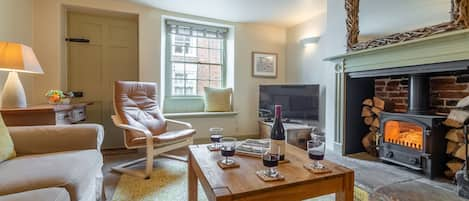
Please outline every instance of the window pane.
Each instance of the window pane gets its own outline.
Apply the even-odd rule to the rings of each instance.
[[[221,66],[219,65],[211,65],[210,68],[210,80],[222,80],[222,73]]]
[[[174,79],[173,78],[172,85],[172,95],[177,96],[183,96],[184,94],[184,80]]]
[[[204,63],[208,63],[209,61],[209,49],[202,48],[198,48],[197,51],[198,56],[197,54],[199,60],[197,61]]]
[[[196,92],[197,83],[196,80],[186,80],[185,93],[186,96],[192,96],[190,95],[194,96],[197,95]]]
[[[201,80],[209,80],[210,78],[210,70],[209,65],[198,65],[198,79]]]
[[[197,60],[197,49],[193,47],[187,47],[186,49],[185,56],[185,60],[191,62],[196,62]]]
[[[206,32],[206,37],[211,38],[216,38],[217,36],[218,35],[214,32]]]
[[[221,59],[221,50],[211,49],[210,50],[210,63],[222,64]]]
[[[185,73],[186,79],[197,79],[197,72],[198,74],[197,68],[197,64],[186,64],[186,65]]]
[[[197,81],[198,85],[198,94],[199,96],[203,96],[204,94],[204,87],[210,87],[210,82],[207,80],[199,80]]]
[[[197,47],[208,48],[209,48],[209,39],[205,38],[197,38]]]
[[[201,37],[205,35],[204,34],[203,32],[198,30],[194,30],[192,33],[193,36]]]
[[[209,39],[209,47],[212,49],[222,49],[222,40],[220,39]]]
[[[183,63],[173,63],[172,74],[172,78],[175,79],[184,79],[185,76],[184,65]]]
[[[180,34],[189,35],[190,33],[190,29],[187,27],[185,27],[179,26],[178,33]]]
[[[217,88],[222,88],[221,83],[221,81],[210,81],[210,87]]]

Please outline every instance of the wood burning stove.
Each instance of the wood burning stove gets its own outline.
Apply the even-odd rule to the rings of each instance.
[[[442,124],[445,118],[441,116],[412,114],[406,113],[394,113],[382,112],[380,122],[379,157],[381,160],[397,164],[416,170],[421,171],[431,179],[440,174],[444,171],[445,157],[445,146],[444,144],[445,128]]]
[[[443,172],[445,161],[445,148],[444,144],[445,128],[442,123],[446,117],[442,116],[428,115],[428,92],[429,90],[428,79],[425,75],[417,74],[409,75],[409,83],[408,92],[409,96],[408,109],[408,113],[396,113],[382,112],[380,119],[379,150],[379,159],[401,165],[416,170],[421,171],[431,179]]]

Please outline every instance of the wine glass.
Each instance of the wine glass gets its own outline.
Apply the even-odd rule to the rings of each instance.
[[[220,145],[221,139],[223,136],[223,128],[211,128],[209,129],[210,135],[210,139],[212,143],[211,145],[210,145],[213,150],[216,150],[220,148]]]
[[[319,162],[323,160],[325,152],[325,137],[320,135],[315,134],[311,134],[311,140],[307,141],[307,149],[308,155],[311,160],[313,160],[313,162],[310,166],[311,168],[319,170],[325,168],[325,166]]]
[[[232,159],[228,158],[234,156],[236,147],[236,138],[230,137],[223,137],[221,140],[221,146],[220,151],[221,149],[221,155],[225,157],[226,158],[222,160],[221,163],[225,165],[231,165],[235,163],[234,159]]]
[[[275,178],[279,176],[279,173],[276,167],[278,166],[278,162],[280,158],[280,149],[274,146],[273,150],[271,147],[265,148],[262,154],[262,157],[263,165],[268,168],[264,170],[262,170],[262,173],[266,176],[270,177]]]

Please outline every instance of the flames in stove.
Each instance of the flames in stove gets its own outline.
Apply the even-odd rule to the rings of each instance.
[[[392,120],[385,122],[384,133],[384,142],[396,144],[421,151],[423,146],[423,128],[416,124],[408,122]]]

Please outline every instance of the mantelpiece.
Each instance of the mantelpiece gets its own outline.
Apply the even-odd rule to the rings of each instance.
[[[346,100],[345,96],[347,73],[354,72],[410,66],[425,64],[464,60],[469,60],[469,29],[465,29],[436,35],[420,39],[393,44],[385,46],[357,51],[331,57],[323,59],[329,61],[336,63],[336,111],[335,123],[336,127],[335,132],[335,141],[337,144],[336,148],[340,148],[344,137],[344,128],[346,123],[345,118],[345,106]]]

